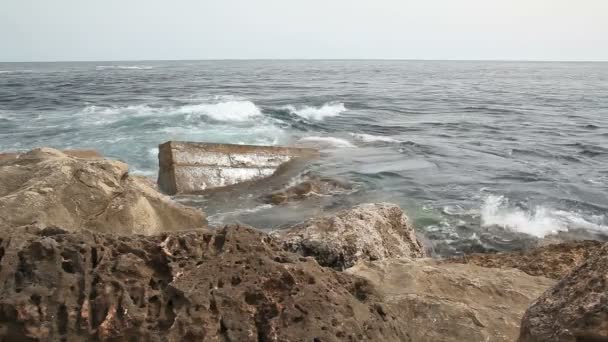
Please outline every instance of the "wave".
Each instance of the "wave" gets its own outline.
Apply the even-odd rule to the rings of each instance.
[[[334,117],[339,115],[347,110],[343,103],[338,103],[333,102],[324,104],[320,107],[309,106],[305,106],[298,108],[291,105],[284,107],[292,113],[306,119],[311,120],[320,121],[328,117]]]
[[[26,73],[31,73],[34,71],[32,70],[0,70],[0,74],[9,74]]]
[[[399,143],[400,141],[390,137],[386,136],[381,136],[368,134],[360,133],[350,133],[350,134],[355,140],[360,141],[366,143],[380,142],[393,143]]]
[[[185,105],[176,109],[171,112],[175,114],[203,115],[218,121],[248,121],[254,118],[262,115],[262,113],[258,107],[251,101],[234,100],[212,104]]]
[[[225,101],[227,102],[210,103],[187,105],[176,107],[155,107],[144,104],[124,106],[107,106],[89,105],[82,109],[78,114],[85,116],[91,119],[93,124],[106,124],[115,122],[123,119],[129,117],[177,115],[185,115],[188,120],[196,119],[202,115],[216,121],[233,122],[239,122],[248,121],[263,114],[260,110],[252,101]]]
[[[307,145],[320,148],[353,148],[357,147],[350,142],[344,139],[332,137],[311,136],[305,137],[298,140],[297,143],[300,144]]]
[[[483,227],[497,226],[542,238],[547,235],[554,234],[561,232],[566,232],[570,229],[582,229],[603,232],[608,232],[608,226],[601,223],[605,218],[597,216],[592,217],[590,221],[577,213],[553,209],[541,206],[538,206],[531,211],[527,211],[510,205],[508,199],[503,196],[490,195],[486,197],[481,209],[481,223]]]
[[[123,70],[149,70],[155,68],[151,66],[133,66],[113,65],[107,65],[105,66],[96,66],[97,71],[98,70],[114,69]]]

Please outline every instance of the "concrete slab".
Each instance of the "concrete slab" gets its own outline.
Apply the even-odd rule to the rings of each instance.
[[[190,194],[262,179],[273,175],[280,166],[295,159],[318,157],[318,151],[314,149],[301,148],[242,145],[170,141],[159,145],[159,169],[158,184],[160,190],[170,195],[179,194]]]

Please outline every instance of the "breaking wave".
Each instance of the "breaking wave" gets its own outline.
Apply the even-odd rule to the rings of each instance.
[[[260,110],[252,101],[225,101],[227,102],[210,103],[187,105],[176,107],[155,107],[143,104],[139,105],[121,106],[104,106],[90,105],[81,110],[78,114],[84,115],[92,120],[94,124],[105,124],[114,122],[129,117],[135,117],[159,115],[185,115],[187,119],[193,119],[200,116],[204,116],[216,121],[231,122],[239,122],[248,121],[263,114]]]
[[[347,110],[343,103],[327,103],[319,107],[310,106],[296,107],[291,105],[284,107],[292,113],[306,119],[311,120],[320,121],[328,117],[334,117],[339,115]]]
[[[353,148],[357,147],[350,142],[344,139],[332,137],[311,136],[302,138],[297,141],[298,144],[303,145],[320,148]]]
[[[262,115],[262,113],[258,107],[251,101],[228,101],[212,104],[208,104],[186,105],[178,108],[172,113],[203,115],[218,121],[247,121]]]
[[[577,213],[537,206],[533,210],[529,211],[510,205],[508,199],[503,196],[490,195],[486,197],[481,209],[481,223],[483,227],[494,226],[498,226],[515,231],[535,236],[541,238],[551,234],[568,231],[570,229],[583,229],[601,232],[608,232],[608,226],[601,223],[606,219],[600,216],[594,216],[589,219],[593,221],[593,223]]]

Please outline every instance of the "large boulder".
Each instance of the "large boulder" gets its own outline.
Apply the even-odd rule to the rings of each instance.
[[[345,272],[366,278],[383,297],[384,309],[398,317],[407,328],[408,334],[412,341],[476,342],[489,341],[513,341],[518,337],[520,320],[527,306],[555,281],[542,277],[534,277],[514,269],[499,269],[485,268],[473,265],[439,263],[430,259],[391,259],[380,261],[359,263]]]
[[[272,176],[283,165],[296,159],[317,157],[318,153],[315,149],[265,146],[224,144],[170,141],[159,145],[159,168],[158,183],[160,190],[170,195],[179,194],[192,194],[212,189],[226,187],[258,180]]]
[[[523,318],[521,326],[520,342],[539,342],[543,341],[560,342],[583,342],[608,341],[608,243],[600,249],[596,249],[588,259],[573,270],[553,287],[548,290],[529,307]]]
[[[334,215],[310,219],[289,229],[275,231],[271,234],[279,238],[286,249],[307,256],[313,256],[321,265],[339,269],[343,269],[353,266],[358,260],[380,260],[388,258],[412,257],[423,257],[425,253],[423,247],[418,240],[415,232],[407,217],[397,205],[386,203],[364,204],[350,209],[340,211]]]
[[[0,226],[14,226],[37,224],[42,226],[57,225],[69,230],[89,229],[106,232],[151,234],[167,230],[179,230],[206,227],[205,215],[199,210],[182,206],[156,191],[151,183],[146,179],[129,175],[127,165],[119,161],[102,159],[91,154],[65,153],[51,148],[41,148],[25,153],[0,158]]]
[[[485,267],[498,268],[516,268],[528,274],[536,276],[542,276],[554,279],[559,279],[565,276],[575,267],[581,264],[591,255],[597,252],[603,244],[599,241],[587,240],[581,241],[570,241],[542,246],[520,251],[512,252],[490,253],[476,253],[445,259],[444,262],[451,263],[458,263],[473,264]]]
[[[0,230],[0,339],[4,341],[240,341],[414,341],[408,334],[408,322],[385,310],[368,283],[360,278],[319,266],[312,258],[307,258],[282,250],[276,241],[262,232],[238,226],[232,226],[212,231],[200,230],[151,236],[117,236],[89,231],[69,232],[56,228],[7,228]]]

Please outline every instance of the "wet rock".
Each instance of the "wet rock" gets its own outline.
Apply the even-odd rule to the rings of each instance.
[[[159,170],[158,183],[161,190],[169,195],[195,193],[211,189],[235,185],[268,177],[274,174],[280,166],[297,158],[311,158],[319,154],[315,149],[241,145],[221,144],[169,141],[159,146]]]
[[[284,251],[275,240],[260,231],[232,225],[212,232],[201,230],[150,236],[116,236],[88,231],[69,232],[56,228],[39,229],[30,227],[0,229],[0,337],[1,341],[90,341],[412,341],[407,322],[401,321],[396,314],[385,310],[373,288],[362,278],[320,267],[314,260]]]
[[[288,229],[276,231],[272,234],[280,239],[286,249],[307,256],[313,256],[321,265],[339,269],[343,269],[353,266],[358,260],[379,260],[390,258],[410,257],[415,258],[425,256],[423,247],[418,241],[414,230],[407,217],[397,205],[386,203],[378,204],[366,204],[338,212],[334,215],[311,219]]]
[[[456,263],[473,264],[485,267],[498,268],[516,268],[528,274],[536,276],[542,276],[554,279],[559,279],[565,276],[575,267],[581,264],[591,255],[601,248],[602,243],[597,241],[587,240],[585,241],[572,241],[537,247],[526,250],[514,252],[494,253],[478,253],[470,254],[458,257],[445,259],[444,262],[449,263]]]
[[[301,182],[283,189],[261,197],[262,202],[277,205],[290,202],[301,201],[314,196],[328,196],[345,192],[352,188],[351,184],[335,179],[310,174],[306,174],[300,178],[302,178]]]
[[[102,159],[88,153],[83,158],[75,157],[73,153],[67,154],[55,149],[41,148],[26,153],[14,155],[0,160],[0,226],[17,226],[35,224],[42,226],[57,225],[69,230],[89,229],[106,232],[151,234],[166,230],[179,230],[206,227],[205,215],[199,210],[186,207],[174,202],[169,198],[159,193],[144,178],[129,176],[127,165],[119,161]]]
[[[547,291],[530,306],[524,315],[521,326],[520,342],[539,342],[543,341],[560,342],[583,342],[608,341],[608,243],[601,248],[597,248],[591,251],[588,259],[580,265],[572,270],[568,275]]]
[[[513,341],[518,337],[520,320],[527,306],[555,281],[542,277],[534,277],[514,269],[500,269],[484,268],[472,265],[438,263],[430,259],[391,259],[380,261],[359,263],[345,272],[366,278],[375,287],[383,299],[383,311],[396,315],[407,326],[408,334],[412,341],[440,341],[451,342],[474,341]]]

